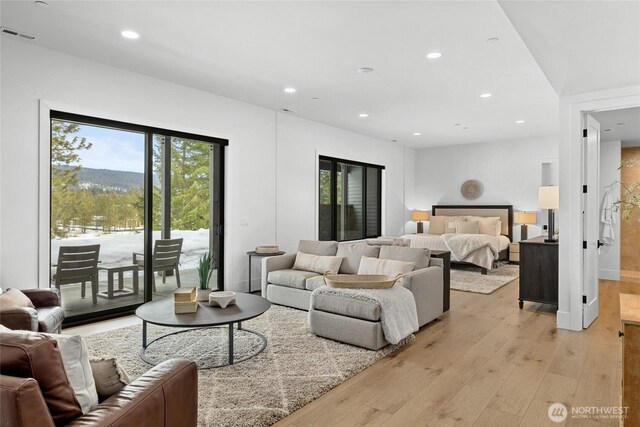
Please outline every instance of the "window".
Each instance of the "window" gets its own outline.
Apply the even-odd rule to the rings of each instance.
[[[222,247],[224,155],[226,140],[55,111],[51,111],[50,184],[50,230],[51,280],[61,291],[66,323],[77,323],[104,316],[130,312],[142,303],[172,295],[178,286],[199,286],[198,261],[205,252],[211,254],[214,267],[209,287],[223,289],[223,256]],[[176,262],[169,263],[166,248],[179,248],[175,252]]]
[[[383,166],[373,165],[357,162],[321,156],[319,162],[319,240],[331,240],[346,241],[379,236],[381,232],[381,202],[382,174]]]

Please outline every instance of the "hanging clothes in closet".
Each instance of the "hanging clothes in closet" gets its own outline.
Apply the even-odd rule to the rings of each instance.
[[[614,213],[614,205],[612,195],[611,196],[612,191],[615,187],[615,183],[605,188],[605,190],[602,202],[600,216],[600,221],[603,225],[601,233],[601,242],[605,245],[611,246],[615,238],[614,224],[616,223],[616,217]]]

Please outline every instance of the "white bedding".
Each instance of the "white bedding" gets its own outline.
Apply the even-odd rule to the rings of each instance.
[[[410,247],[419,248],[426,248],[432,250],[437,250],[450,251],[445,243],[442,235],[424,234],[408,234],[401,237],[410,240]],[[493,262],[498,259],[498,255],[493,253],[490,247],[485,247],[474,251],[462,259],[457,259],[452,255],[452,261],[467,262],[490,270],[493,266]],[[497,236],[499,251],[507,249],[511,241],[504,235]]]

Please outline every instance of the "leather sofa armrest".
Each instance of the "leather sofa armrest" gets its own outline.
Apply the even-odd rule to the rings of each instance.
[[[60,306],[61,304],[59,292],[57,289],[27,289],[21,291],[31,300],[35,307],[43,307]]]
[[[261,278],[261,284],[262,296],[266,298],[266,290],[268,282],[268,276],[269,272],[278,270],[289,269],[293,268],[295,261],[297,253],[292,254],[275,256],[270,257],[266,257],[262,259]]]
[[[13,330],[19,330],[38,331],[38,319],[37,312],[34,308],[26,307],[14,307],[16,308],[5,309],[0,311],[0,323],[6,327]]]
[[[35,379],[31,378],[22,378],[4,375],[0,375],[0,408],[2,408],[2,415],[0,418],[0,427],[27,427],[35,425],[46,427],[54,427],[54,424],[39,387]]]
[[[171,359],[156,366],[104,401],[91,411],[67,425],[72,427],[85,426],[104,426],[121,425],[142,426],[151,425],[159,427],[195,427],[197,423],[198,394],[197,387],[197,368],[194,362],[181,359]]]

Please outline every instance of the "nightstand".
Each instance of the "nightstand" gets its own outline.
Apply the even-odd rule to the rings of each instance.
[[[509,248],[509,262],[512,263],[519,263],[520,259],[520,247],[519,243],[510,243]]]
[[[523,301],[529,301],[549,304],[558,305],[558,242],[545,242],[545,237],[541,236],[520,242],[520,253],[521,257],[520,266],[519,289],[519,308],[523,309]]]

